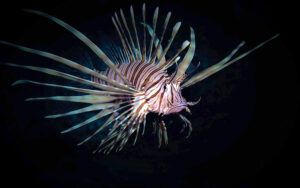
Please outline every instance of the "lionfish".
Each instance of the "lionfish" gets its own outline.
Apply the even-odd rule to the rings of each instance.
[[[166,58],[167,53],[182,23],[178,21],[174,26],[170,37],[165,48],[162,45],[171,15],[171,11],[166,15],[160,36],[156,34],[157,23],[159,12],[159,6],[154,10],[152,27],[146,23],[146,7],[143,3],[142,10],[143,39],[141,44],[137,29],[133,7],[130,5],[130,13],[132,29],[131,30],[122,9],[120,9],[120,14],[115,13],[112,17],[112,21],[119,36],[123,49],[109,57],[94,43],[82,33],[73,27],[61,20],[46,13],[34,10],[24,10],[27,12],[39,15],[53,21],[67,30],[79,39],[97,55],[108,67],[105,71],[93,70],[69,59],[47,52],[22,46],[1,40],[0,43],[31,53],[45,57],[70,67],[91,76],[91,80],[84,79],[73,75],[52,69],[33,66],[26,66],[10,63],[1,63],[5,65],[37,71],[50,75],[62,78],[93,87],[95,89],[89,89],[56,84],[52,83],[45,83],[29,80],[18,80],[11,85],[28,83],[71,90],[86,95],[72,96],[58,96],[31,98],[26,99],[27,101],[46,100],[67,101],[71,102],[86,103],[90,106],[60,114],[46,116],[45,118],[55,118],[79,114],[84,112],[99,111],[97,114],[86,120],[60,133],[66,133],[82,127],[92,122],[108,116],[107,120],[92,134],[78,144],[81,145],[86,142],[106,128],[109,128],[107,133],[93,153],[102,151],[108,154],[114,148],[118,151],[122,150],[131,135],[136,132],[133,144],[135,144],[138,137],[141,125],[143,127],[142,136],[145,130],[147,114],[151,112],[158,114],[157,119],[153,121],[154,128],[158,136],[158,147],[161,147],[162,138],[166,146],[168,142],[167,129],[162,117],[171,114],[178,114],[184,123],[182,130],[188,127],[188,133],[187,137],[189,137],[192,131],[192,123],[183,115],[179,113],[183,110],[192,113],[188,107],[195,105],[201,100],[193,102],[188,102],[182,95],[181,90],[199,82],[246,56],[266,43],[279,36],[279,34],[276,35],[237,57],[232,58],[245,43],[243,40],[229,55],[219,62],[200,72],[187,79],[190,74],[185,74],[193,58],[195,51],[195,34],[193,28],[190,26],[190,41],[184,41],[181,46],[173,56]],[[166,70],[174,65],[176,65],[176,70],[169,76]],[[180,54],[187,48],[189,48],[180,62]],[[147,32],[150,37],[150,44],[147,46]]]

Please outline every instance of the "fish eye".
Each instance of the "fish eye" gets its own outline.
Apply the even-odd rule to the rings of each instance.
[[[164,85],[164,90],[166,90],[166,85]]]

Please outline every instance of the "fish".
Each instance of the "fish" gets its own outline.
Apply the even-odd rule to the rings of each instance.
[[[192,123],[181,112],[186,111],[191,114],[190,106],[196,105],[201,101],[201,97],[196,101],[187,101],[182,95],[182,90],[198,83],[248,55],[279,36],[279,33],[264,41],[247,51],[237,56],[238,51],[245,45],[245,41],[240,42],[225,58],[200,72],[193,74],[199,66],[200,61],[192,72],[186,74],[195,54],[196,42],[194,29],[190,26],[190,32],[189,39],[184,41],[171,57],[166,56],[182,24],[178,21],[172,28],[171,34],[164,48],[163,43],[172,13],[168,12],[163,21],[161,34],[157,35],[159,7],[154,10],[151,24],[146,23],[146,4],[142,4],[142,31],[138,33],[134,9],[130,5],[130,19],[126,18],[122,9],[112,15],[112,21],[122,45],[121,50],[111,52],[109,56],[92,41],[82,33],[67,23],[53,16],[41,11],[29,9],[23,9],[26,12],[41,16],[59,25],[83,42],[108,67],[103,71],[89,68],[77,62],[55,54],[0,40],[0,44],[9,46],[30,53],[47,58],[90,76],[90,79],[86,79],[50,68],[41,67],[5,62],[0,63],[2,65],[35,71],[72,81],[76,83],[80,83],[93,89],[63,85],[55,83],[47,83],[31,80],[19,80],[14,82],[12,86],[23,84],[32,84],[64,89],[82,94],[74,96],[56,96],[29,98],[25,101],[41,101],[45,100],[62,101],[88,104],[86,107],[63,113],[45,116],[45,118],[50,119],[76,115],[88,112],[98,112],[95,115],[61,132],[66,133],[79,129],[93,122],[106,118],[105,122],[90,135],[76,145],[80,146],[89,141],[98,134],[108,128],[108,132],[93,152],[95,153],[102,152],[108,155],[113,149],[117,152],[122,150],[131,136],[135,134],[133,144],[134,146],[140,134],[144,136],[147,116],[150,112],[158,115],[152,123],[158,139],[158,148],[163,144],[168,145],[168,138],[167,129],[163,117],[172,114],[177,114],[183,122],[182,130],[189,129],[186,138],[190,137],[192,130]],[[167,69],[176,66],[173,74],[168,74]]]

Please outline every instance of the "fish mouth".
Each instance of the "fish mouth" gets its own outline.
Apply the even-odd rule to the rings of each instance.
[[[168,114],[177,113],[181,111],[187,107],[187,105],[185,104],[180,104],[182,105],[177,105],[172,107],[169,109],[168,110],[165,114],[168,115]]]
[[[181,104],[183,105],[178,105],[172,108],[176,108],[185,109],[187,106],[187,104]]]

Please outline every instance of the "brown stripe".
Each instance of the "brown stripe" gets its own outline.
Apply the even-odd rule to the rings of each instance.
[[[158,68],[154,70],[148,75],[148,76],[143,83],[142,86],[143,87],[147,84],[151,76],[158,71],[162,69]]]
[[[140,75],[140,76],[136,78],[134,82],[138,85],[136,86],[141,86],[141,81],[143,80],[143,76],[144,78],[146,74],[147,76],[147,73],[151,68],[149,63],[146,63],[139,71],[137,74]],[[143,75],[143,71],[147,68],[150,67],[149,70],[147,70]],[[140,82],[138,82],[138,81],[140,77]]]
[[[140,99],[134,101],[135,102],[133,103],[138,102],[142,100],[144,100],[144,98],[140,98]],[[130,101],[132,102],[133,100]]]
[[[174,103],[173,94],[173,86],[171,84],[171,102]]]
[[[105,73],[105,76],[108,77],[108,74],[110,69],[107,69]],[[105,85],[108,85],[108,82],[105,81],[105,83],[104,81]]]
[[[125,73],[124,74],[126,78],[127,76],[130,65],[133,65],[131,64],[127,64],[125,65],[126,67]]]
[[[142,64],[140,62],[135,68],[131,76],[131,81],[130,79],[131,83],[136,75],[136,72],[138,69]],[[136,83],[134,81],[133,85],[135,86]],[[138,77],[138,76],[137,75],[137,77]]]
[[[163,84],[162,83],[159,90],[158,88],[158,91],[147,99],[146,98],[147,103],[150,99],[155,97],[160,91]]]
[[[159,80],[160,82],[162,78],[166,76],[164,75],[162,75],[159,79],[150,86],[148,88],[145,92],[146,92],[157,84],[158,84]]]
[[[141,109],[147,102],[146,101],[142,103],[138,108],[136,112],[138,114]]]
[[[150,65],[151,64],[147,64],[147,62],[140,70],[138,73],[138,75],[140,75],[144,69]],[[138,78],[139,77],[137,77],[134,82],[135,84],[137,82]]]
[[[158,110],[160,111],[160,107],[161,105],[162,99],[165,93],[165,89],[164,88],[163,92],[160,97]]]
[[[175,95],[176,101],[179,102],[180,101],[177,97],[177,95]]]
[[[136,85],[138,80],[139,76],[141,76],[141,74],[146,67],[150,66],[150,64],[147,64],[145,65],[141,68],[137,74],[137,76],[136,76],[134,81],[134,85]]]
[[[139,64],[133,63],[132,64],[131,62],[130,67],[128,71],[128,79],[131,80],[132,78],[132,74],[134,70],[134,68]],[[131,83],[132,83],[132,82],[131,81]]]
[[[117,80],[117,74],[114,72],[113,71],[114,76],[114,80],[118,81]],[[120,68],[121,64],[120,62],[117,66],[118,70]]]

